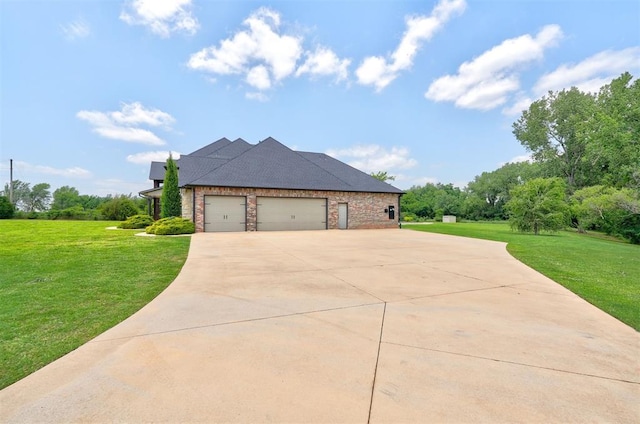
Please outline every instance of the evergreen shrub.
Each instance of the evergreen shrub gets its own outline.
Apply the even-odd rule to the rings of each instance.
[[[153,224],[154,222],[153,218],[148,215],[134,215],[129,217],[119,225],[119,228],[126,229],[140,229],[145,228]]]
[[[145,232],[148,234],[164,235],[168,235],[191,234],[195,232],[195,224],[188,219],[176,217],[162,218],[146,228]]]
[[[0,219],[9,219],[13,217],[15,212],[15,208],[14,206],[6,196],[0,196]]]

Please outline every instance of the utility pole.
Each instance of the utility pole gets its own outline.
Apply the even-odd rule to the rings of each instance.
[[[13,203],[13,159],[10,159],[10,175],[9,194],[9,200],[12,205]]]

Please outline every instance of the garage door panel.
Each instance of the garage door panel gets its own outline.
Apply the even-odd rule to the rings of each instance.
[[[257,230],[262,231],[308,230],[317,230],[326,229],[326,199],[308,198],[281,198],[259,197],[257,200]]]
[[[246,198],[241,196],[215,196],[205,196],[204,227],[206,232],[231,232],[246,231]]]

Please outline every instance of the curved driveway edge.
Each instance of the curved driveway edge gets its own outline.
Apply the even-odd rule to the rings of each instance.
[[[640,422],[640,334],[509,256],[503,243],[401,230],[333,231],[196,234],[192,238],[188,259],[178,277],[163,293],[133,316],[74,351],[0,392],[0,422],[343,422],[354,423],[413,422]]]

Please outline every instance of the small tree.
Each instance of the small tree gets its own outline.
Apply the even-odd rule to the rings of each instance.
[[[565,198],[566,185],[561,178],[536,178],[514,188],[510,192],[511,198],[504,207],[508,211],[510,224],[512,228],[522,232],[528,232],[533,231],[536,236],[541,231],[558,231],[567,225],[569,208]]]
[[[53,191],[53,201],[51,205],[51,210],[61,210],[73,207],[81,204],[80,196],[78,191],[76,188],[68,186],[63,186]]]
[[[389,175],[388,175],[387,171],[379,171],[377,172],[372,172],[370,175],[374,178],[382,182],[393,181],[395,180],[395,176]]]
[[[181,206],[181,201],[178,178],[178,169],[176,164],[171,155],[170,155],[166,163],[166,169],[163,186],[161,201],[161,218],[176,217],[182,217]]]
[[[103,217],[108,220],[112,220],[123,221],[129,217],[140,213],[140,211],[133,200],[126,196],[120,195],[121,196],[116,196],[104,203],[100,207],[100,211]]]
[[[0,219],[8,219],[13,217],[15,210],[15,209],[14,205],[10,202],[8,197],[4,196],[0,196]]]

